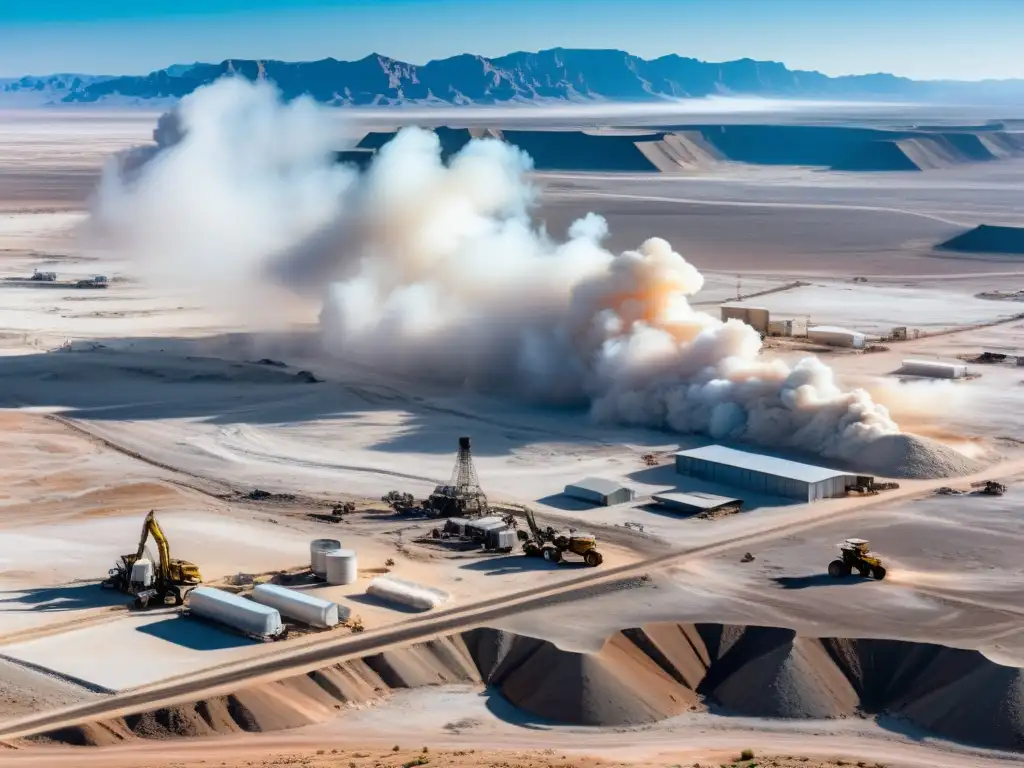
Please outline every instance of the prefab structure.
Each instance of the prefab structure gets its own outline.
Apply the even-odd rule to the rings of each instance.
[[[749,325],[762,334],[767,334],[769,330],[770,314],[768,308],[733,304],[723,304],[721,308],[721,320],[724,322],[730,319],[737,319]]]
[[[947,361],[912,358],[903,360],[899,373],[904,375],[952,379],[963,378],[967,373],[967,363],[956,361]]]
[[[686,514],[708,514],[718,511],[730,510],[738,512],[742,507],[743,501],[740,499],[699,492],[667,492],[652,495],[652,500],[658,505],[674,511]]]
[[[676,469],[678,473],[728,486],[748,489],[761,493],[806,501],[845,496],[848,486],[857,485],[857,475],[836,470],[738,450],[719,445],[712,445],[676,453]]]
[[[280,614],[276,608],[258,603],[224,591],[209,587],[197,587],[190,592],[188,600],[188,608],[190,614],[222,624],[252,637],[263,639],[272,639],[283,634],[284,629]]]
[[[806,319],[771,319],[768,324],[768,330],[767,334],[770,336],[791,337],[797,337],[806,336],[807,332],[807,324]]]
[[[808,340],[814,342],[830,346],[841,347],[864,348],[866,338],[863,333],[833,326],[814,326],[807,329]]]
[[[255,587],[252,594],[252,600],[259,604],[276,608],[283,617],[294,619],[314,627],[325,628],[336,626],[339,622],[339,608],[336,603],[278,585],[268,584],[260,584]]]
[[[635,497],[635,493],[632,489],[617,482],[601,478],[590,477],[564,487],[564,495],[599,505],[608,506],[632,501]]]

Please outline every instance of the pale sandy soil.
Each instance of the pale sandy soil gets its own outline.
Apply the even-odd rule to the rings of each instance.
[[[119,555],[135,549],[142,515],[156,507],[176,555],[197,561],[208,579],[303,565],[311,538],[330,535],[355,546],[367,575],[394,556],[396,574],[451,591],[455,607],[579,576],[579,570],[524,566],[522,558],[454,559],[411,546],[407,523],[367,515],[334,527],[308,519],[302,505],[240,503],[232,492],[260,488],[321,498],[375,498],[395,487],[421,494],[450,474],[455,436],[471,433],[483,486],[496,498],[534,504],[547,514],[606,535],[609,568],[664,549],[752,536],[734,548],[658,570],[646,587],[504,617],[500,626],[590,651],[615,631],[653,621],[726,622],[790,627],[812,633],[916,639],[975,649],[1011,665],[1024,664],[1024,645],[1016,638],[1024,606],[1018,490],[999,500],[912,498],[936,485],[912,481],[888,496],[830,501],[811,507],[751,496],[744,514],[718,521],[683,520],[643,508],[644,496],[679,484],[670,466],[646,468],[641,453],[669,454],[687,442],[666,434],[593,427],[581,415],[540,412],[484,396],[437,391],[323,360],[306,334],[258,334],[229,316],[205,311],[187,297],[162,295],[131,281],[94,292],[0,288],[0,652],[113,691],[141,686],[265,652],[218,633],[179,633],[185,620],[170,615],[128,616],[94,586]],[[707,302],[734,295],[736,270],[767,273],[742,279],[741,293],[760,291],[811,274],[813,285],[749,300],[777,312],[874,332],[898,324],[934,330],[992,321],[1015,312],[1018,305],[973,298],[981,290],[1024,288],[1016,264],[929,256],[925,250],[961,224],[948,211],[959,194],[951,180],[937,192],[907,192],[909,181],[837,184],[820,198],[806,175],[771,183],[658,182],[572,179],[548,194],[543,212],[554,223],[592,207],[609,215],[615,247],[632,247],[649,235],[664,235],[720,272],[710,276]],[[0,763],[103,765],[405,765],[429,744],[432,764],[583,765],[595,749],[611,764],[728,764],[740,749],[902,765],[1013,765],[1017,759],[950,752],[857,721],[773,730],[762,722],[690,720],[643,732],[516,730],[503,721],[463,737],[445,728],[460,707],[427,689],[405,709],[373,708],[290,735],[234,736],[168,747],[136,742],[107,751],[2,752]],[[85,198],[103,157],[148,135],[153,120],[99,119],[79,125],[0,116],[0,188],[0,276],[25,276],[36,267],[73,275],[133,276],[81,248],[75,236]],[[1024,372],[989,365],[978,379],[890,397],[895,415],[919,431],[1004,456],[997,474],[1016,482],[1021,472],[1019,446],[995,438],[1024,435]],[[967,355],[989,344],[1018,345],[1021,322],[892,345],[887,353],[826,355],[843,377],[856,382],[892,375],[905,355]],[[89,691],[4,662],[0,666],[4,718],[93,698]],[[887,582],[818,583],[838,539],[863,534],[894,564]],[[564,484],[589,475],[618,478],[638,489],[639,504],[595,511],[559,497]],[[408,615],[358,599],[366,579],[351,589],[325,590],[378,630],[408,619]],[[977,184],[974,210],[996,214],[1009,179]],[[631,551],[609,533],[637,520],[646,527]],[[72,418],[88,435],[43,417],[52,410]],[[292,380],[303,367],[326,381],[310,386]],[[884,285],[849,282],[859,274],[889,275]],[[285,361],[286,369],[253,364],[264,356]],[[845,210],[807,207],[808,197]],[[70,338],[74,351],[47,353]],[[774,200],[782,207],[735,206]],[[316,311],[308,309],[295,322],[309,323]],[[685,203],[701,194],[712,206]],[[983,272],[990,277],[935,278]]]
[[[569,750],[563,755],[551,749],[533,751],[525,749],[500,751],[485,749],[388,749],[377,746],[364,748],[312,748],[266,757],[265,752],[231,749],[207,745],[202,757],[187,755],[170,759],[165,755],[123,750],[115,753],[103,753],[101,763],[94,757],[73,757],[57,754],[46,754],[47,765],[108,765],[112,768],[138,765],[137,760],[146,759],[146,766],[172,766],[176,768],[195,768],[212,765],[234,768],[284,768],[289,765],[307,768],[333,768],[346,765],[350,768],[411,768],[415,766],[437,766],[447,768],[467,768],[479,766],[486,768],[639,768],[643,766],[673,766],[685,759],[696,768],[715,768],[723,764],[744,768],[838,768],[857,764],[865,768],[885,768],[913,764],[858,761],[843,758],[827,759],[758,754],[754,761],[739,761],[741,752],[723,750],[678,752],[635,761],[582,754]]]

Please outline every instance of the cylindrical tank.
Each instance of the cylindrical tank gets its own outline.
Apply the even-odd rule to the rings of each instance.
[[[247,634],[259,637],[274,637],[282,632],[283,627],[279,611],[275,608],[258,603],[224,591],[209,587],[197,587],[191,591],[188,600],[189,611],[194,615],[221,623]]]
[[[325,565],[325,573],[328,584],[335,585],[346,585],[354,583],[357,579],[358,570],[357,565],[357,557],[355,551],[346,549],[338,549],[324,553]]]
[[[260,584],[253,589],[252,598],[255,602],[277,609],[283,617],[294,619],[315,627],[329,627],[337,625],[339,621],[338,607],[336,603],[281,586],[269,584]]]
[[[317,539],[312,541],[310,545],[311,567],[312,572],[316,575],[322,577],[326,576],[326,566],[324,558],[325,553],[329,551],[340,549],[341,545],[340,541],[332,539]]]
[[[436,607],[446,601],[450,596],[445,592],[418,584],[389,576],[374,577],[367,589],[367,594],[382,600],[399,604],[418,610],[429,610]]]

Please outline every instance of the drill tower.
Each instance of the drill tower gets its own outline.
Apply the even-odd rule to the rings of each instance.
[[[434,516],[471,517],[486,515],[488,511],[487,499],[480,486],[479,480],[473,463],[471,451],[471,438],[467,436],[459,437],[457,455],[449,484],[436,486],[434,492],[427,500],[425,506]]]

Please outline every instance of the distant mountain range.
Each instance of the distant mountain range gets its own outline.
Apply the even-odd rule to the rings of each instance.
[[[757,96],[783,98],[941,102],[961,104],[1003,104],[1024,98],[1024,80],[954,81],[916,81],[888,74],[830,77],[815,71],[791,70],[781,63],[748,59],[715,63],[673,55],[647,60],[619,50],[555,49],[535,53],[519,52],[495,58],[465,54],[417,65],[374,54],[354,62],[331,59],[310,62],[227,60],[217,64],[176,65],[141,76],[58,75],[0,80],[0,95],[19,99],[25,103],[144,103],[175,100],[227,74],[274,81],[288,99],[305,93],[322,103],[334,105],[456,105],[519,102],[616,100],[633,102],[723,96]]]

